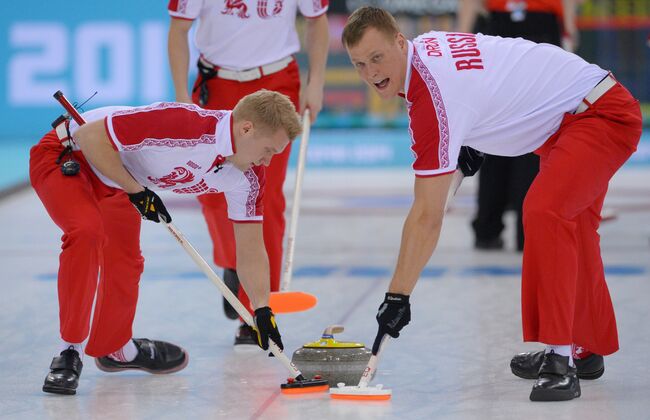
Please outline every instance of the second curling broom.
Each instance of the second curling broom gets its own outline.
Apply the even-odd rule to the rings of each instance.
[[[346,400],[369,401],[384,401],[389,400],[392,396],[392,390],[383,388],[383,385],[369,386],[369,382],[373,377],[378,363],[379,357],[388,339],[389,335],[384,335],[381,340],[377,353],[372,354],[367,366],[357,386],[347,386],[343,383],[339,383],[337,387],[333,387],[329,390],[331,399]],[[454,174],[448,195],[445,204],[445,210],[446,212],[452,199],[459,187],[464,177],[462,171],[457,170]]]

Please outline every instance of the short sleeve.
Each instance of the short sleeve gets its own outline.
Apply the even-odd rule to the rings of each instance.
[[[409,125],[409,132],[411,136],[412,150],[415,159],[412,166],[416,176],[433,176],[455,171],[456,165],[450,156],[448,130],[445,125],[447,121],[440,121],[430,94],[426,87],[414,86],[409,87],[409,98],[413,94],[414,100],[408,105]]]
[[[255,166],[243,172],[243,178],[238,188],[225,192],[225,195],[228,207],[228,215],[229,219],[236,223],[262,222],[263,218],[263,200],[265,185],[265,166]]]
[[[413,165],[413,169],[417,177],[427,177],[440,175],[452,172],[456,169],[465,126],[467,122],[464,116],[454,113],[456,119],[452,125],[449,114],[448,104],[444,101],[438,85],[429,71],[414,53],[407,98],[409,121],[409,131],[412,141],[412,149],[415,159]]]
[[[189,20],[193,20],[199,17],[200,12],[203,5],[204,0],[169,0],[168,7],[168,12],[173,18],[177,18]]]
[[[299,0],[299,8],[302,15],[307,18],[313,18],[318,17],[327,12],[329,5],[329,0]]]
[[[217,123],[224,116],[221,111],[204,110],[196,105],[170,102],[159,102],[146,106],[119,110],[108,115],[104,122],[107,133],[114,148],[121,151],[134,151],[150,146],[187,147],[202,143],[214,143]]]

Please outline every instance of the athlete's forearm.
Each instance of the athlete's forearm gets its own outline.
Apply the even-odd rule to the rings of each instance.
[[[564,21],[563,19],[564,27],[565,31],[575,29],[576,25],[576,0],[562,0],[563,9],[563,13]]]
[[[234,228],[236,244],[237,273],[242,284],[250,299],[253,309],[257,309],[268,305],[270,289],[270,273],[268,257],[264,246],[261,223],[233,223]]]
[[[190,96],[188,92],[188,77],[189,55],[188,33],[187,22],[176,19],[172,19],[168,35],[168,56],[172,78],[174,86],[176,100],[180,102],[191,102]]]
[[[394,274],[388,292],[410,295],[414,288],[420,276],[421,272],[433,254],[439,238],[442,222],[442,217],[438,218],[427,215],[414,208],[412,208],[404,224],[398,260]]]
[[[468,33],[473,32],[476,20],[483,6],[483,0],[459,0],[458,4],[457,19],[457,31]]]
[[[563,31],[565,36],[575,37],[577,30],[576,18],[577,12],[577,5],[575,0],[562,0],[563,10]]]
[[[318,84],[322,87],[324,85],[325,69],[327,60],[329,44],[329,33],[328,22],[326,14],[323,14],[319,17],[307,20],[306,37],[306,42],[309,64],[308,83],[314,83]]]
[[[438,241],[445,211],[445,205],[454,173],[449,173],[432,177],[416,178],[414,188],[414,201],[404,224],[398,262],[389,288],[389,292],[409,295],[412,292],[423,268],[427,263],[434,251]]]
[[[105,131],[103,119],[82,125],[76,132],[74,136],[74,140],[79,146],[85,158],[102,174],[116,183],[128,194],[136,193],[145,190],[131,175],[124,166],[117,151],[112,146]]]

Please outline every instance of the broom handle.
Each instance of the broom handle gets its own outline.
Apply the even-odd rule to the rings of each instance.
[[[301,137],[297,167],[295,186],[293,198],[291,216],[287,241],[286,255],[283,273],[280,290],[285,291],[289,290],[292,278],[293,264],[295,248],[295,241],[300,207],[302,188],[302,183],[306,161],[307,148],[309,140],[311,123],[310,120],[310,110],[306,108],[303,118],[303,128]]]
[[[181,245],[196,264],[220,291],[224,297],[233,307],[246,324],[254,328],[255,324],[252,316],[249,312],[204,259],[173,223],[165,223],[163,220],[163,224],[173,236]],[[294,378],[302,375],[301,373],[277,345],[273,340],[269,340],[269,349],[273,354],[291,373]]]
[[[444,212],[446,212],[452,200],[459,188],[464,178],[462,171],[456,170],[453,175],[453,176],[448,194],[445,204]]]
[[[368,363],[363,373],[359,382],[358,387],[363,388],[367,387],[375,372],[378,364],[379,357],[383,349],[385,344],[388,340],[390,336],[388,334],[384,334],[380,343],[379,348],[376,355],[372,354]]]

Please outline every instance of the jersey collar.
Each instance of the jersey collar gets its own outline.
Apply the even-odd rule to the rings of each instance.
[[[216,129],[216,137],[217,139],[216,144],[217,154],[227,157],[233,155],[236,151],[234,140],[232,111],[222,111],[227,114],[218,122]]]
[[[410,83],[411,74],[412,66],[412,61],[415,45],[409,40],[407,40],[407,46],[408,52],[406,64],[407,68],[406,69],[406,75],[404,83],[403,93],[398,94],[406,99],[408,92],[408,87]]]

